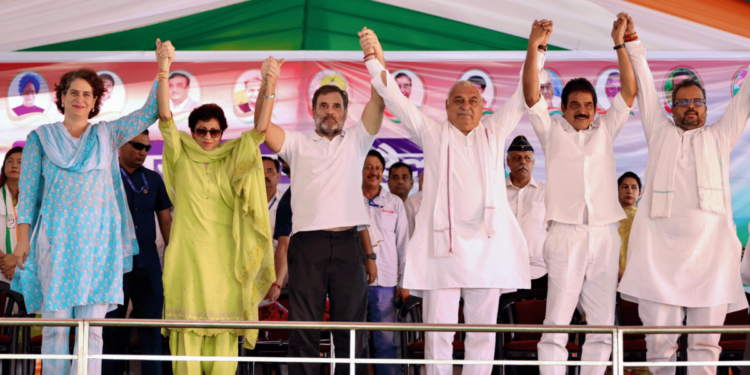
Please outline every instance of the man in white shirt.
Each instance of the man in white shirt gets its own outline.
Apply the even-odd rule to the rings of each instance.
[[[496,324],[499,298],[503,289],[530,288],[528,252],[522,231],[508,204],[503,174],[502,158],[505,141],[524,113],[523,93],[520,82],[514,94],[492,115],[482,121],[483,100],[480,91],[469,81],[460,81],[453,85],[446,101],[447,121],[438,121],[426,115],[401,92],[392,75],[381,67],[368,65],[374,87],[383,98],[389,111],[398,118],[413,141],[424,150],[425,175],[422,206],[417,215],[417,225],[408,250],[403,286],[411,291],[418,290],[423,296],[423,317],[425,323],[457,324],[459,301],[463,296],[464,317],[467,324]],[[471,332],[466,334],[464,358],[472,360],[493,360],[496,334]],[[425,358],[430,359],[451,359],[453,351],[453,332],[426,332]],[[463,375],[490,374],[492,365],[464,365]],[[427,374],[452,374],[451,365],[427,365]]]
[[[265,179],[267,198],[269,213],[272,234],[274,232],[276,219],[276,214],[280,200],[285,191],[277,189],[281,177],[279,160],[272,157],[262,156]],[[278,243],[278,242],[275,238],[273,241],[275,253]]]
[[[597,99],[593,85],[584,78],[570,80],[564,87],[561,97],[562,120],[552,119],[549,114],[547,104],[540,94],[538,76],[535,71],[528,68],[536,63],[538,46],[530,41],[524,73],[524,92],[530,120],[545,153],[547,180],[545,221],[550,223],[550,229],[543,248],[544,258],[548,273],[548,292],[545,325],[568,325],[579,302],[585,312],[588,325],[612,325],[614,321],[620,240],[617,223],[626,216],[615,195],[617,191],[613,142],[627,121],[637,90],[633,70],[626,52],[622,47],[627,20],[620,17],[614,24],[612,33],[620,68],[622,90],[615,98],[609,111],[595,120]],[[568,357],[566,346],[568,334],[544,333],[538,347],[540,360],[565,361]],[[582,361],[606,361],[610,358],[612,337],[608,334],[588,334],[582,351]],[[565,366],[540,366],[541,375],[563,375],[566,370]],[[582,366],[582,375],[602,375],[606,366]],[[552,21],[535,22],[534,32],[552,33]]]
[[[423,195],[422,191],[423,185],[424,171],[419,173],[418,184],[419,182],[418,192],[408,197],[404,203],[409,226],[409,237],[410,239],[413,235],[415,227],[415,219],[421,205]]]
[[[408,291],[401,288],[408,241],[408,225],[405,211],[401,198],[383,189],[381,185],[386,161],[378,151],[370,150],[365,160],[362,176],[362,192],[367,201],[371,225],[369,229],[371,238],[379,238],[379,243],[373,247],[377,258],[378,277],[368,287],[368,311],[371,322],[396,323],[396,307],[393,301],[395,296],[408,296]],[[373,331],[374,358],[397,358],[397,348],[394,331]],[[390,374],[395,375],[397,366],[392,364],[375,364],[376,373],[380,375]]]
[[[189,112],[200,105],[196,102],[189,97],[190,87],[190,78],[185,74],[179,72],[175,72],[170,75],[168,80],[171,106],[171,109],[174,113]]]
[[[547,234],[545,219],[545,184],[537,181],[532,177],[535,160],[534,150],[525,136],[519,135],[513,141],[508,149],[507,163],[511,173],[506,179],[507,196],[511,210],[517,219],[522,230],[528,246],[530,263],[531,289],[547,290],[547,270],[544,262],[542,250]]]
[[[638,106],[649,150],[643,195],[631,228],[626,267],[619,289],[624,298],[638,302],[640,318],[646,326],[680,326],[686,314],[688,326],[722,326],[727,313],[748,307],[740,276],[741,244],[737,236],[733,218],[729,177],[730,153],[744,131],[750,110],[750,88],[744,85],[730,102],[722,116],[710,126],[706,126],[707,110],[705,91],[700,83],[689,79],[678,83],[672,91],[673,119],[664,114],[645,55],[645,47],[638,41],[632,18],[628,17],[628,33],[631,40],[626,46],[636,73],[638,88]],[[721,334],[691,334],[688,338],[688,361],[717,361],[721,350],[718,344]],[[647,361],[675,361],[678,334],[646,334]],[[715,366],[688,367],[690,374],[715,374]],[[675,374],[675,367],[650,367],[651,374]]]
[[[313,95],[312,107],[316,128],[311,135],[285,130],[270,122],[277,81],[283,61],[269,57],[262,67],[263,83],[256,106],[255,129],[265,135],[265,146],[288,162],[294,177],[291,181],[291,206],[294,217],[288,255],[290,321],[323,321],[326,296],[330,299],[330,321],[364,322],[366,317],[368,283],[375,281],[377,272],[374,253],[365,254],[357,227],[370,224],[361,193],[362,164],[380,129],[385,106],[381,97],[373,90],[361,118],[355,126],[342,130],[347,117],[348,99],[347,93],[334,85],[321,86]],[[319,357],[320,332],[315,330],[290,330],[289,357]],[[384,64],[382,51],[373,32],[365,28],[359,34],[366,62]],[[349,358],[349,331],[333,331],[336,358]],[[310,375],[319,373],[319,364],[293,364],[289,365],[289,373]],[[357,334],[354,356],[361,357],[365,346],[365,334]],[[336,366],[336,374],[349,374],[349,366]],[[358,366],[366,371],[366,366]]]

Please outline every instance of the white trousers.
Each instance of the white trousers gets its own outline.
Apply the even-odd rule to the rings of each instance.
[[[458,324],[459,299],[463,296],[464,302],[463,311],[465,324],[496,324],[499,305],[500,289],[452,288],[454,289],[423,290],[423,318],[425,323],[432,324]],[[465,360],[494,360],[495,333],[467,332],[465,342]],[[452,359],[454,338],[455,332],[425,332],[425,359]],[[485,375],[491,373],[492,365],[464,365],[462,375]],[[453,375],[453,370],[451,365],[427,365],[427,375]]]
[[[639,300],[639,315],[645,326],[681,326],[687,314],[687,326],[723,326],[726,317],[728,305],[723,305],[699,308],[686,308],[644,300]],[[719,342],[721,334],[690,334],[688,338],[687,359],[691,361],[717,361],[721,352]],[[647,360],[657,362],[676,361],[677,341],[680,334],[652,334],[646,335],[647,353]],[[718,366],[689,366],[688,371],[689,375],[704,374],[715,374]],[[656,375],[671,375],[675,374],[676,367],[649,367],[651,374]]]
[[[41,316],[45,319],[105,319],[109,305],[105,304],[92,305],[77,306],[65,310],[57,311],[43,311]],[[43,328],[42,343],[42,354],[69,354],[69,337],[70,327],[57,327],[47,326]],[[77,360],[72,360],[72,368],[69,360],[43,360],[43,375],[77,375]],[[102,334],[102,327],[93,327],[89,327],[89,354],[102,354],[103,343]],[[101,375],[101,359],[89,359],[87,375]],[[81,337],[80,332],[77,332],[73,355],[78,355],[78,344]]]
[[[597,227],[556,223],[552,225],[544,245],[544,257],[548,272],[548,293],[544,325],[569,325],[574,312],[579,302],[586,315],[587,325],[614,325],[617,279],[619,268],[619,255],[621,244],[617,223]],[[538,346],[539,360],[565,361],[568,357],[566,346],[569,334],[558,334],[544,333]],[[582,361],[608,361],[611,353],[612,338],[610,334],[587,334],[582,350]],[[565,366],[540,366],[540,375],[564,375],[566,370]],[[606,366],[582,366],[581,375],[600,375],[604,373]]]

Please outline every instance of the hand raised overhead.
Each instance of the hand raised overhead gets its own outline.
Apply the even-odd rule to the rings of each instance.
[[[617,16],[623,15],[627,20],[627,27],[625,33],[625,35],[630,35],[637,32],[636,31],[635,26],[632,17],[626,13],[621,13]]]
[[[624,44],[624,37],[626,33],[626,29],[628,24],[627,16],[623,13],[619,13],[617,20],[614,21],[611,35],[613,39],[615,46]]]
[[[275,84],[277,80],[280,75],[280,71],[281,67],[285,61],[285,59],[276,60],[273,56],[269,56],[262,65],[261,69],[261,73],[263,81],[270,84]]]
[[[546,35],[542,43],[542,44],[546,46],[547,45],[551,35],[553,31],[553,21],[551,20],[541,20],[540,22],[542,23],[542,27],[545,31]]]
[[[374,31],[365,27],[363,27],[362,31],[358,32],[358,36],[360,37],[360,45],[365,56],[374,53],[379,60],[383,61],[383,50],[381,45]]]
[[[158,37],[156,43],[156,57],[159,64],[160,70],[168,71],[171,64],[174,59],[175,55],[175,49],[172,45],[171,41],[162,42]]]
[[[540,20],[542,21],[535,20],[532,25],[532,29],[529,38],[529,48],[535,50],[541,45],[545,45],[551,34],[552,30],[552,22],[547,20]]]

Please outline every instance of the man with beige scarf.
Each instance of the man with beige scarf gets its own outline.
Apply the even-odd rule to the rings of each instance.
[[[672,91],[673,119],[663,112],[652,74],[645,58],[645,48],[638,39],[632,19],[628,16],[625,44],[637,77],[639,110],[649,150],[643,197],[632,226],[626,267],[619,289],[624,298],[638,302],[640,318],[646,326],[680,326],[686,314],[688,326],[722,326],[726,314],[747,307],[740,275],[740,259],[742,248],[733,222],[729,176],[730,153],[744,130],[750,110],[750,88],[743,86],[729,104],[723,116],[711,126],[706,126],[707,110],[705,91],[699,82],[688,80],[678,83]],[[720,334],[691,334],[688,339],[688,361],[717,361],[721,350],[718,344]],[[678,334],[653,334],[646,337],[648,361],[675,361]],[[690,374],[714,374],[716,366],[689,367]],[[657,375],[675,374],[675,367],[650,367],[651,373]]]

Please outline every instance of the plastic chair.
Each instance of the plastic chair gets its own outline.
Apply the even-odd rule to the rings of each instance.
[[[498,324],[519,324],[526,325],[533,324],[542,325],[546,314],[546,298],[547,292],[542,290],[524,290],[501,296],[498,312]],[[537,346],[541,339],[542,333],[516,332],[497,333],[495,359],[527,360],[538,360]],[[566,347],[569,353],[568,360],[580,360],[584,335],[579,336],[579,344],[575,342],[577,334],[569,334],[569,339]],[[571,325],[579,325],[583,324],[580,313],[576,310],[571,321]],[[493,374],[503,374],[502,366],[493,366]],[[568,366],[568,372],[572,374],[577,372],[579,366]],[[518,370],[515,366],[506,366],[511,374],[516,374]]]

